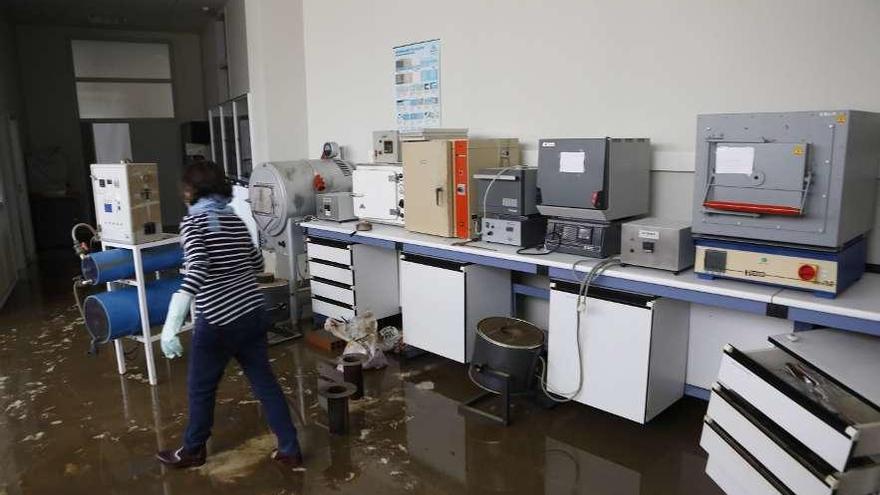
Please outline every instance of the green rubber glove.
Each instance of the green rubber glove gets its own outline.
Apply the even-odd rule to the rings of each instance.
[[[162,350],[167,359],[171,359],[183,356],[183,348],[177,335],[190,308],[190,304],[192,297],[190,294],[179,291],[172,296],[168,309],[160,340]]]

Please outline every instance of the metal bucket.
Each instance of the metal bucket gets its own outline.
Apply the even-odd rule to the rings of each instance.
[[[490,317],[482,320],[477,324],[473,355],[469,372],[473,380],[481,387],[493,393],[502,393],[502,380],[489,373],[480,373],[479,368],[486,368],[509,375],[509,393],[522,393],[530,390],[535,378],[535,368],[545,340],[544,332],[536,326],[524,320],[506,317]]]
[[[85,324],[95,344],[102,344],[118,338],[141,333],[141,325],[137,291],[136,287],[125,287],[120,289],[89,296],[84,302]],[[151,326],[159,325],[164,323],[171,297],[180,287],[182,278],[176,278],[162,279],[151,282],[146,285],[146,293],[147,307]]]
[[[85,281],[94,285],[134,277],[135,271],[132,251],[128,249],[112,249],[93,253],[85,257],[81,262],[81,272]],[[142,251],[143,264],[145,273],[178,267],[182,264],[183,252],[180,244],[171,244],[148,249]]]
[[[289,280],[275,277],[270,273],[262,273],[257,276],[258,287],[264,298],[265,323],[270,329],[277,324],[288,322],[291,318],[289,302],[290,298]]]

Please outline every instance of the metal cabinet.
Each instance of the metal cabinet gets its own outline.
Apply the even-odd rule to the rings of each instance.
[[[360,165],[353,170],[352,184],[354,213],[358,218],[383,223],[398,225],[404,225],[404,197],[403,168],[399,165],[382,164],[384,165]]]
[[[313,313],[327,317],[338,318],[349,320],[370,310],[378,320],[400,313],[398,290],[398,263],[396,251],[362,244],[350,243],[319,238],[308,238],[306,243]]]
[[[471,238],[474,234],[474,222],[478,214],[478,201],[476,189],[472,185],[473,174],[483,169],[491,167],[518,165],[520,156],[517,139],[456,139],[409,142],[402,143],[404,181],[407,193],[407,211],[405,223],[406,230],[448,237]]]
[[[404,340],[408,344],[423,350],[463,363],[470,361],[476,325],[481,319],[491,316],[510,316],[512,303],[510,272],[506,270],[409,254],[400,257],[400,298],[402,311]]]
[[[809,495],[876,493],[880,487],[880,464],[875,456],[880,452],[880,408],[870,400],[870,393],[850,389],[835,377],[834,367],[823,366],[823,356],[838,355],[832,359],[843,365],[838,368],[852,376],[860,372],[868,378],[869,388],[878,375],[878,365],[859,366],[876,361],[880,340],[856,335],[849,351],[837,345],[850,337],[828,329],[790,334],[791,339],[770,338],[777,348],[743,353],[730,345],[725,348],[717,383],[713,387],[700,445],[709,453],[707,472],[720,487],[729,493],[793,493]],[[797,344],[802,340],[815,342],[812,351]],[[809,350],[806,360],[799,352],[801,348]],[[868,358],[859,362],[859,354]]]
[[[554,280],[551,284],[548,337],[548,386],[554,392],[569,396],[577,391],[581,375],[583,384],[573,400],[640,423],[647,422],[681,397],[684,391],[689,330],[689,304],[681,301],[596,288],[591,289],[583,308],[578,308],[578,284]],[[580,340],[576,335],[580,310]]]

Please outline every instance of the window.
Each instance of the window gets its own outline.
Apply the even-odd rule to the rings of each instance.
[[[169,45],[164,43],[149,43],[87,40],[72,40],[72,51],[80,119],[127,119],[150,118],[174,118],[173,94]]]

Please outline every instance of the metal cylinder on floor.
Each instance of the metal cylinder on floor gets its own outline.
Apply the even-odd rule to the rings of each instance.
[[[363,398],[364,394],[363,365],[367,359],[365,355],[361,354],[345,354],[339,359],[343,368],[343,377],[345,382],[354,385],[356,389],[350,399],[357,400]]]
[[[344,434],[348,432],[349,426],[349,415],[348,400],[355,391],[354,385],[347,383],[333,383],[319,387],[319,394],[327,399],[328,421],[328,428],[331,434]]]
[[[110,250],[94,252],[85,257],[81,262],[81,271],[85,282],[95,285],[133,277],[135,276],[134,260],[132,251],[128,249],[110,249]],[[182,264],[183,252],[180,244],[171,244],[142,250],[143,267],[146,273],[178,267]]]
[[[84,303],[85,325],[95,344],[102,344],[118,338],[141,333],[141,324],[137,290],[135,287],[124,287],[119,289],[92,295],[86,298]],[[164,322],[172,295],[181,287],[181,277],[161,279],[146,284],[146,291],[147,309],[151,325],[158,325]]]

